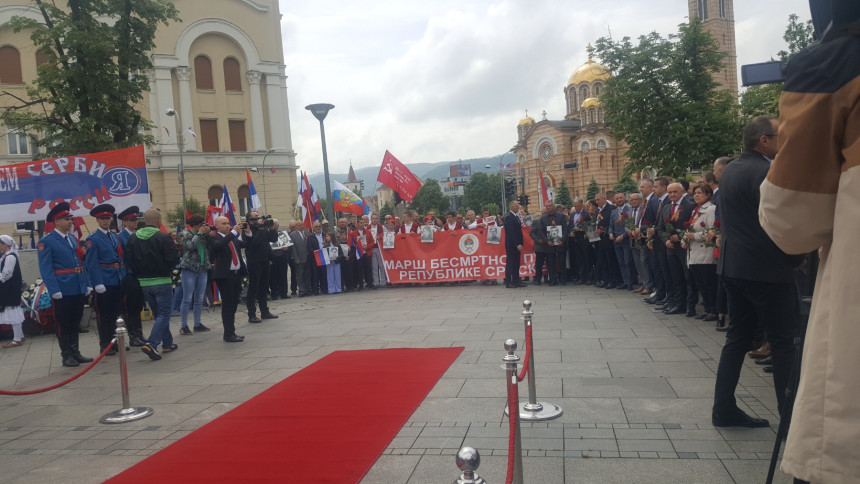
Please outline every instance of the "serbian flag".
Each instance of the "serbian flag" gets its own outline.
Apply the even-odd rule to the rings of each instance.
[[[296,205],[302,208],[303,224],[310,230],[312,230],[313,221],[319,220],[322,209],[318,198],[309,182],[306,173],[303,172],[299,188],[299,197]]]
[[[363,205],[364,209],[363,211],[363,215],[368,215],[368,217],[371,213],[371,209],[370,205],[366,199],[362,198]]]
[[[226,185],[223,188],[222,197],[220,203],[221,215],[227,217],[230,221],[231,227],[236,225],[235,207],[233,205],[228,192]]]
[[[548,190],[546,186],[543,174],[541,170],[539,170],[539,182],[540,192],[542,200],[541,204],[542,206],[548,202],[552,202],[552,198],[549,195]]]
[[[331,264],[328,253],[328,250],[324,249],[314,250],[314,256],[317,267],[322,267]]]
[[[209,205],[207,207],[206,222],[209,226],[214,225],[216,216],[220,216],[221,211],[220,207]]]
[[[413,200],[418,190],[422,186],[422,182],[403,164],[386,149],[377,181],[381,182],[399,194],[401,198],[409,202]]]
[[[250,200],[250,211],[258,211],[262,206],[261,202],[256,190],[249,171],[246,167],[246,172],[249,190]]]
[[[342,184],[336,181],[333,181],[332,194],[334,205],[334,210],[337,212],[343,212],[352,213],[360,216],[364,214],[364,205],[362,199]]]

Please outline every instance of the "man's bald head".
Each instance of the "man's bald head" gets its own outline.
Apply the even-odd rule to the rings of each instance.
[[[147,226],[154,227],[159,227],[161,224],[161,214],[157,209],[151,208],[145,212],[143,217],[145,222]]]

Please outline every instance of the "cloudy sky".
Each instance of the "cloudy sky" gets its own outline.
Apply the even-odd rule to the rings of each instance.
[[[319,124],[303,106],[324,101],[335,105],[325,121],[330,170],[345,173],[351,159],[354,167],[379,166],[386,148],[404,162],[434,162],[496,155],[507,151],[516,141],[516,126],[526,110],[537,120],[544,109],[549,119],[561,119],[565,115],[563,89],[571,73],[586,60],[586,44],[610,33],[615,38],[634,37],[654,31],[664,34],[675,32],[688,13],[686,0],[545,0],[528,2],[521,0],[435,0],[424,2],[377,0],[366,2],[335,0],[300,2],[280,0],[293,142],[301,168],[312,173],[322,171]],[[807,0],[735,0],[735,15],[739,65],[768,60],[786,46],[782,38],[789,14],[798,13],[804,21],[809,17]]]

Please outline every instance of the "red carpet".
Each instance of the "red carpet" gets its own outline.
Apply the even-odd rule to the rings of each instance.
[[[310,483],[317,482],[346,483],[359,482],[399,430],[464,348],[451,348],[338,351],[325,357],[108,481],[112,483],[173,482],[229,483],[249,482]]]

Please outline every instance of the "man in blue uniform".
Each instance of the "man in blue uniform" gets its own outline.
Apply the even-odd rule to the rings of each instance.
[[[122,244],[117,234],[110,230],[116,208],[109,204],[103,204],[97,206],[90,211],[90,215],[96,218],[98,229],[89,235],[85,241],[86,253],[84,264],[95,292],[94,301],[94,308],[96,312],[100,346],[100,351],[104,351],[110,344],[115,332],[117,319],[120,315],[123,301],[122,292],[120,285],[123,274],[122,263]],[[115,345],[108,351],[107,356],[117,354]]]
[[[38,247],[38,259],[41,276],[52,299],[52,305],[57,324],[56,328],[63,366],[76,367],[81,363],[92,362],[92,358],[82,356],[79,349],[79,338],[78,329],[83,315],[84,299],[92,290],[82,261],[84,252],[74,235],[70,234],[73,222],[69,202],[60,202],[47,215],[46,221],[54,223],[55,229],[41,238]]]
[[[125,265],[122,270],[121,286],[123,294],[123,305],[122,310],[126,327],[129,335],[129,345],[138,347],[143,346],[146,341],[142,331],[141,312],[143,308],[143,296],[140,286],[135,277]],[[124,210],[117,216],[118,222],[122,224],[123,228],[118,234],[124,250],[129,240],[137,229],[140,215],[138,206],[130,206]]]

